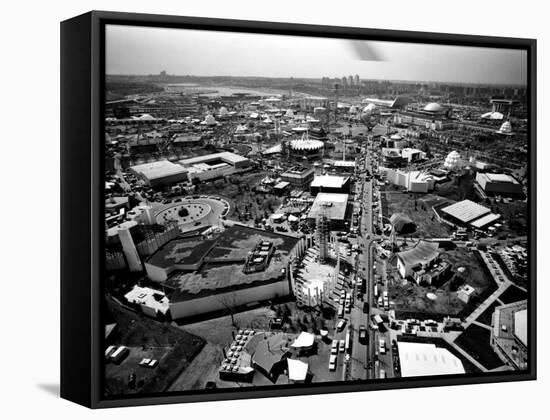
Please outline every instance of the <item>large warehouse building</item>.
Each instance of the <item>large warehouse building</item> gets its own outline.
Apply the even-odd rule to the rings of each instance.
[[[150,279],[157,282],[169,300],[170,314],[173,319],[185,318],[211,312],[231,310],[236,307],[270,300],[290,294],[290,263],[292,258],[300,258],[305,249],[305,240],[294,236],[275,233],[236,224],[228,228],[216,237],[206,239],[201,236],[178,238],[167,243],[151,256],[145,263],[147,274]]]
[[[231,152],[222,152],[180,160],[179,164],[188,171],[188,176],[190,180],[196,179],[203,181],[217,178],[245,171],[252,168],[252,163],[249,159]]]
[[[313,180],[315,175],[315,171],[313,167],[306,167],[296,166],[289,169],[281,174],[281,180],[289,183],[292,188],[303,190],[307,190]]]
[[[153,187],[161,185],[167,185],[189,180],[188,179],[188,170],[180,165],[171,162],[167,160],[163,160],[155,162],[147,163],[130,167],[130,171],[145,181],[149,185]]]
[[[522,194],[523,191],[522,186],[516,179],[509,175],[503,174],[482,173],[478,172],[476,176],[476,181],[486,194],[491,195],[501,194],[506,195],[517,195]]]
[[[319,176],[315,176],[311,184],[310,189],[311,194],[315,195],[320,192],[331,193],[345,194],[349,193],[350,189],[350,178],[346,177],[330,175],[323,175]]]
[[[343,228],[346,220],[349,214],[350,206],[348,206],[348,201],[349,197],[348,194],[318,193],[307,216],[310,221],[315,222],[320,216],[324,216],[329,220],[331,228],[337,230]]]
[[[488,227],[499,219],[500,215],[492,213],[490,209],[470,200],[464,200],[445,207],[441,209],[441,211],[446,219],[453,223],[463,226],[468,225],[476,229],[484,229]]]
[[[398,348],[400,363],[402,377],[411,377],[456,374],[464,374],[465,370],[462,361],[448,350],[444,348],[438,347],[434,344],[428,343],[404,342],[398,341]]]

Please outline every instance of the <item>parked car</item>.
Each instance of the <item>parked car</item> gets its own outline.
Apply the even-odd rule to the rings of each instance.
[[[329,370],[332,371],[336,371],[337,359],[336,355],[331,355],[329,361]]]
[[[364,325],[360,325],[359,330],[359,342],[365,344],[366,344],[368,340],[368,336],[366,327]]]
[[[338,353],[339,342],[338,340],[334,340],[332,343],[331,350],[331,354],[334,355]]]
[[[345,339],[344,341],[343,339],[339,341],[339,350],[342,354],[345,350]]]
[[[342,320],[341,319],[337,325],[337,329],[338,331],[342,331],[344,328],[346,324],[346,321],[347,320],[343,319]]]

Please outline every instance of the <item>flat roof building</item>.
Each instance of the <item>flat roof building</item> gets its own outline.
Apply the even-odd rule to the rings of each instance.
[[[513,195],[518,195],[523,192],[522,185],[512,176],[505,174],[500,174],[484,173],[478,172],[476,176],[476,181],[486,194],[492,195],[496,194]]]
[[[314,195],[321,192],[345,194],[349,193],[350,182],[350,178],[346,177],[330,175],[321,175],[319,176],[315,176],[311,184],[310,188],[310,192]]]
[[[222,177],[247,170],[252,168],[252,163],[249,159],[231,152],[221,152],[212,154],[194,157],[188,159],[180,160],[179,164],[186,168],[190,180],[195,179],[203,181]]]
[[[289,266],[291,257],[300,258],[304,240],[292,235],[286,235],[235,224],[211,239],[204,239],[200,237],[178,238],[167,243],[156,251],[144,264],[148,277],[152,280],[159,283],[159,287],[166,293],[170,303],[170,313],[173,319],[179,319],[206,313],[224,310],[228,308],[285,296],[290,293]],[[268,254],[258,264],[255,260],[256,254],[262,258],[264,251]]]
[[[528,333],[527,300],[520,301],[496,307],[492,317],[492,326],[490,343],[495,351],[505,363],[517,370],[523,370],[527,369],[528,363],[528,357],[527,353],[528,345]]]
[[[442,208],[441,210],[450,221],[463,225],[469,225],[477,229],[484,229],[500,218],[500,215],[491,213],[490,209],[470,200],[464,200]]]
[[[153,187],[159,185],[167,185],[188,180],[188,170],[180,165],[166,160],[159,161],[137,165],[130,167],[129,170],[142,179],[149,185]]]
[[[315,172],[313,167],[294,166],[281,174],[282,181],[289,182],[293,189],[294,188],[304,190],[308,189],[315,175]]]
[[[320,193],[316,196],[308,215],[308,219],[315,220],[321,215],[324,215],[331,223],[332,227],[343,225],[346,218],[348,206],[348,200],[349,198],[348,194]]]
[[[434,344],[428,343],[406,342],[398,342],[398,348],[401,372],[401,377],[410,377],[457,374],[464,374],[465,370],[462,361],[448,350],[444,348],[438,347]]]

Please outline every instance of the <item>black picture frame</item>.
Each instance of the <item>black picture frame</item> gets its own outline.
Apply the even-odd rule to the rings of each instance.
[[[536,39],[525,39],[343,27],[157,15],[92,11],[61,23],[61,397],[91,408],[143,405],[345,392],[535,380],[537,371],[536,299]],[[529,219],[528,258],[531,285],[528,302],[528,341],[529,367],[527,371],[485,373],[478,375],[455,375],[442,377],[404,378],[357,382],[346,382],[306,385],[271,386],[259,388],[184,392],[162,395],[142,395],[107,399],[102,396],[102,344],[101,312],[103,248],[103,193],[104,189],[103,152],[103,119],[105,75],[105,24],[128,25],[269,34],[356,39],[518,49],[526,50],[528,63],[529,149],[528,173]]]

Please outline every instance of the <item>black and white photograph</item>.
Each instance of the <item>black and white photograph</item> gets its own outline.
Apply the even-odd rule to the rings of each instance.
[[[530,236],[530,153],[529,62],[527,49],[397,41],[387,41],[131,25],[106,24],[103,95],[104,256],[101,284],[102,393],[103,399],[247,389],[279,389],[346,383],[404,383],[410,379],[516,375],[530,371]]]

